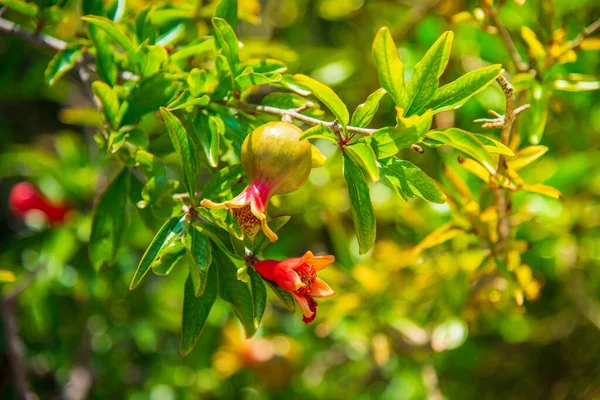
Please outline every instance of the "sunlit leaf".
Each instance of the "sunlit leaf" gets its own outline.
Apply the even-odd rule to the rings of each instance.
[[[450,129],[430,131],[427,135],[427,137],[445,144],[463,152],[482,164],[492,174],[496,173],[492,158],[481,142],[469,132],[456,128],[448,128]]]
[[[7,7],[8,9],[13,10],[17,12],[34,18],[38,16],[39,12],[39,7],[33,2],[28,2],[21,0],[2,0],[2,5]]]
[[[391,157],[381,161],[380,160],[381,182],[388,187],[401,196],[405,195],[409,197],[419,197],[427,201],[438,203],[444,203],[446,198],[433,179],[432,179],[416,166],[408,161],[399,159],[395,157]]]
[[[543,155],[548,151],[548,147],[540,145],[536,145],[534,146],[529,146],[519,150],[513,158],[507,161],[507,165],[513,169],[513,170],[517,171],[528,165],[539,158]]]
[[[387,27],[383,27],[378,32],[374,39],[372,50],[372,54],[377,70],[381,87],[387,91],[394,100],[395,104],[402,106],[402,97],[404,89],[404,66],[398,55],[398,51],[390,32]]]
[[[512,150],[500,142],[487,136],[480,134],[476,134],[472,134],[483,144],[485,149],[491,154],[500,154],[510,156],[515,156]]]
[[[356,142],[356,143],[346,146],[345,150],[350,157],[370,178],[373,182],[377,182],[380,176],[379,169],[377,165],[376,157],[371,147],[364,142]]]
[[[436,113],[446,110],[457,109],[473,96],[481,91],[494,82],[497,77],[502,73],[502,67],[499,63],[491,66],[478,69],[470,72],[450,83],[437,89],[432,99],[427,103],[426,108],[431,108]]]
[[[542,184],[525,184],[522,186],[522,190],[534,193],[540,194],[557,199],[562,197],[562,193],[558,190],[550,186]]]
[[[165,123],[170,138],[176,153],[183,172],[183,180],[189,195],[193,197],[196,191],[197,182],[198,164],[193,143],[187,132],[178,118],[165,108],[161,108],[161,114]]]
[[[238,75],[239,63],[239,49],[238,40],[231,26],[224,19],[218,18],[213,18],[212,21],[215,33],[215,38],[217,46],[221,49],[228,62],[229,67],[235,77]]]
[[[379,103],[381,99],[386,93],[385,89],[380,88],[368,96],[367,100],[356,108],[352,116],[351,125],[357,127],[365,127],[369,125],[373,118],[379,107]]]
[[[138,57],[137,52],[132,42],[121,29],[121,28],[112,21],[104,17],[96,16],[85,16],[81,19],[98,27],[107,33],[109,37],[115,41],[128,55],[134,68],[137,70]]]
[[[262,253],[267,246],[271,243],[262,230],[255,236],[253,243],[252,250],[254,254],[258,254]],[[273,232],[277,232],[280,229],[290,220],[290,216],[279,216],[268,222],[269,226]]]
[[[448,62],[453,39],[454,35],[453,32],[445,32],[429,49],[421,61],[416,64],[414,73],[411,79],[406,85],[406,90],[403,96],[404,100],[402,105],[405,109],[405,115],[409,116],[420,113],[426,106],[438,88],[438,82],[440,77],[444,71]]]
[[[201,296],[204,292],[206,288],[209,272],[209,268],[212,262],[212,256],[211,247],[208,238],[201,233],[198,229],[187,229],[182,239],[184,245],[190,258],[189,269],[190,269],[189,276],[192,282],[194,289],[195,296]]]
[[[238,4],[237,0],[220,0],[216,10],[215,17],[224,19],[234,30],[237,26],[238,12]]]
[[[320,124],[305,130],[300,139],[300,140],[309,139],[325,139],[335,143],[339,142],[333,131],[327,126],[323,124]]]
[[[96,52],[96,71],[101,78],[111,87],[115,85],[117,78],[117,72],[118,74],[114,53],[114,49],[108,39],[109,37],[105,32],[98,27],[90,24],[88,27],[89,35],[94,45]]]
[[[74,68],[79,59],[83,53],[79,45],[74,47],[68,47],[60,51],[53,57],[45,71],[44,75],[46,83],[51,86],[61,77],[69,71]]]
[[[161,252],[169,247],[179,236],[183,230],[185,225],[185,216],[178,215],[180,216],[173,217],[166,221],[164,225],[160,229],[155,236],[144,254],[138,266],[130,285],[131,290],[135,289],[139,284],[150,268],[153,262],[160,256]]]
[[[118,129],[120,122],[120,117],[119,113],[120,107],[118,96],[116,92],[108,85],[101,81],[95,81],[92,85],[92,89],[102,105],[102,109],[107,121],[113,129]]]
[[[344,127],[349,123],[349,113],[346,106],[333,90],[321,83],[305,75],[299,74],[294,75],[294,80],[309,89],[335,116],[341,125]]]

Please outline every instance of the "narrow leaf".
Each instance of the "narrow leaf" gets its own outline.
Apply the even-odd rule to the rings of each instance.
[[[219,296],[224,300],[231,304],[244,329],[247,339],[255,335],[253,302],[251,294],[247,284],[237,279],[237,269],[227,254],[223,252],[220,248],[216,247],[213,250],[213,259],[215,264],[211,269],[217,267],[219,279]]]
[[[277,296],[283,304],[289,311],[294,312],[296,308],[296,304],[294,299],[292,295],[287,291],[282,288],[274,282],[268,280],[264,280],[267,284]]]
[[[515,156],[512,150],[500,142],[487,136],[480,134],[473,134],[484,146],[485,149],[491,154],[500,154],[510,156]]]
[[[432,108],[434,113],[458,108],[473,96],[481,91],[494,82],[497,77],[501,74],[502,68],[500,64],[496,64],[469,72],[456,80],[438,89],[431,100],[426,106],[426,108]]]
[[[130,291],[136,288],[139,284],[150,268],[153,262],[159,257],[163,250],[169,247],[178,237],[183,230],[185,223],[185,216],[178,216],[169,218],[156,234],[143,256],[134,275],[130,287]]]
[[[299,74],[294,75],[294,80],[302,85],[307,87],[335,116],[344,128],[349,123],[349,113],[346,106],[333,90],[327,86],[305,75]]]
[[[231,26],[224,19],[218,18],[213,18],[212,22],[214,29],[216,43],[219,49],[221,49],[228,62],[229,67],[234,77],[237,76],[237,72],[239,68],[239,47],[238,40]]]
[[[375,62],[381,86],[388,92],[393,99],[396,105],[403,107],[402,102],[402,94],[404,90],[404,66],[398,55],[398,51],[390,32],[386,26],[380,29],[375,37],[372,48],[372,55]]]
[[[453,32],[445,32],[431,47],[420,62],[416,64],[413,76],[406,86],[405,99],[404,104],[406,116],[417,114],[423,109],[430,100],[438,87],[438,82],[441,75],[445,69],[449,59],[453,38]]]
[[[250,72],[241,74],[234,79],[236,83],[241,91],[254,86],[262,85],[281,81],[282,77],[280,73],[268,73],[264,74],[258,73]]]
[[[529,101],[531,107],[521,116],[520,121],[521,132],[527,135],[530,143],[537,144],[541,141],[545,128],[547,120],[550,94],[544,85],[536,82],[533,86],[530,92]]]
[[[352,116],[351,125],[357,127],[365,127],[369,125],[377,111],[379,107],[379,103],[381,99],[386,93],[385,89],[381,88],[369,95],[366,101],[358,106],[355,110]]]
[[[180,353],[184,356],[191,352],[202,332],[211,309],[217,296],[218,290],[218,284],[217,269],[214,265],[209,271],[206,289],[203,295],[198,298],[195,294],[192,279],[188,276],[185,283],[183,307],[182,320],[182,333],[180,345]]]
[[[343,174],[347,183],[351,206],[352,217],[357,235],[359,246],[359,253],[364,254],[373,246],[375,239],[376,231],[375,216],[369,193],[369,189],[362,173],[357,165],[355,165],[351,158],[344,151],[343,156]]]
[[[123,125],[127,125],[135,123],[142,116],[150,112],[158,111],[161,106],[167,105],[180,88],[180,84],[169,79],[162,74],[156,74],[151,77],[143,81],[136,85],[124,103],[125,111],[121,121]]]
[[[540,145],[530,146],[522,149],[518,151],[515,157],[507,161],[508,166],[514,170],[517,171],[523,168],[539,158],[543,155],[548,151],[548,147]]]
[[[205,292],[209,272],[209,268],[212,262],[212,255],[209,240],[197,229],[187,229],[182,239],[182,241],[187,250],[190,260],[190,278],[193,284],[195,296],[200,296]]]
[[[51,86],[61,77],[73,68],[83,53],[80,47],[68,47],[60,51],[52,58],[46,69],[44,74],[46,83]]]
[[[480,141],[469,132],[455,128],[451,128],[443,130],[430,131],[427,135],[428,138],[438,141],[461,151],[468,155],[480,163],[493,175],[496,171],[491,156]]]
[[[114,263],[117,257],[120,246],[122,242],[126,224],[126,215],[125,210],[127,203],[127,194],[129,193],[130,175],[129,170],[123,169],[110,183],[100,197],[95,207],[92,219],[92,226],[89,244],[89,259],[97,272],[104,265],[110,265]]]
[[[534,193],[540,194],[557,199],[562,197],[562,193],[558,190],[550,186],[542,184],[524,184],[522,187],[523,190]]]
[[[323,124],[319,124],[310,128],[305,131],[300,138],[300,140],[309,139],[318,139],[316,138],[325,139],[331,141],[336,144],[339,141],[333,131],[327,126]]]
[[[106,119],[114,130],[118,129],[120,124],[119,117],[119,110],[120,106],[117,93],[108,85],[101,81],[94,81],[91,88],[102,104],[102,110]]]
[[[114,55],[114,50],[108,39],[108,35],[101,29],[94,25],[88,25],[89,36],[93,43],[96,50],[96,70],[98,74],[108,85],[112,87],[116,84],[117,74],[118,73]]]
[[[160,110],[179,161],[183,174],[183,181],[190,196],[194,198],[196,190],[196,176],[198,169],[194,146],[192,141],[179,119],[165,108],[161,108]]]
[[[430,202],[439,203],[444,203],[446,198],[433,179],[432,179],[416,166],[408,161],[399,159],[394,156],[380,162],[381,174],[381,183],[388,187],[401,196],[405,195],[409,197],[418,197]]]
[[[266,306],[267,294],[265,284],[261,276],[255,271],[253,267],[248,267],[247,270],[250,278],[250,282],[252,290],[253,308],[253,320],[254,328],[257,329],[259,328]]]
[[[114,22],[104,17],[96,16],[85,16],[81,19],[87,22],[98,27],[107,33],[109,37],[115,41],[128,55],[133,66],[137,71],[138,66],[137,62],[138,58],[137,52],[132,42]]]
[[[364,142],[356,142],[356,143],[346,146],[347,153],[354,162],[357,165],[368,175],[373,182],[377,182],[380,176],[379,169],[377,165],[376,157],[372,148]]]
[[[9,9],[28,16],[34,18],[38,16],[39,12],[39,8],[36,4],[32,2],[28,2],[21,0],[2,0],[1,4],[5,6]]]
[[[238,12],[238,4],[237,0],[220,0],[216,10],[215,17],[224,19],[234,30],[237,26]]]
[[[168,246],[163,249],[157,257],[151,264],[152,271],[154,274],[164,276],[169,274],[177,263],[186,255],[186,249],[181,240],[176,240]]]

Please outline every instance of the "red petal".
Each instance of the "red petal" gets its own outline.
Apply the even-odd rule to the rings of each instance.
[[[264,278],[273,281],[275,280],[274,270],[276,266],[277,266],[279,262],[275,260],[262,260],[264,261],[257,262],[254,266],[257,272]]]

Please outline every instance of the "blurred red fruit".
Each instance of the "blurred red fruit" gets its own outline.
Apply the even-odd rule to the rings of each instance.
[[[34,185],[28,182],[20,182],[12,187],[9,197],[9,204],[16,216],[23,216],[28,212],[32,210],[38,210],[44,213],[47,217],[49,222],[54,223],[62,222],[70,209],[70,208],[62,204],[53,204],[40,193]]]

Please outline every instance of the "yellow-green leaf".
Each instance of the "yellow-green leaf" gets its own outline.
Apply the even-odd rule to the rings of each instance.
[[[403,107],[402,100],[402,94],[404,90],[404,66],[398,55],[398,51],[390,32],[387,27],[383,27],[378,32],[374,39],[372,50],[372,55],[375,62],[380,83],[383,89],[387,91],[393,99],[396,105]]]
[[[340,124],[344,127],[349,123],[349,113],[346,106],[333,90],[327,86],[305,75],[298,74],[294,76],[294,80],[300,84],[306,87],[328,108],[329,108],[338,120]]]

